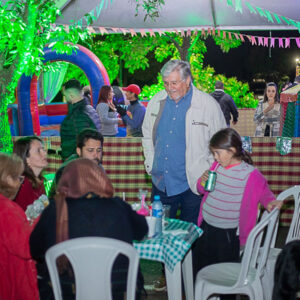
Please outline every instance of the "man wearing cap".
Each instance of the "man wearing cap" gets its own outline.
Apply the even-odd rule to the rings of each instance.
[[[141,91],[139,86],[135,84],[131,84],[127,87],[122,88],[125,92],[126,98],[130,103],[127,110],[121,106],[117,106],[116,108],[122,119],[124,124],[127,126],[127,136],[142,137],[142,125],[144,118],[146,109],[139,101],[138,95],[139,95]],[[127,111],[130,112],[131,116],[127,115]]]

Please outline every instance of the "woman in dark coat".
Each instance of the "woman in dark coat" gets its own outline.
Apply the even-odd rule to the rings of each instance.
[[[70,239],[80,237],[95,236],[112,238],[127,242],[131,244],[133,240],[140,240],[146,235],[148,228],[145,218],[135,213],[128,204],[124,202],[118,197],[113,197],[114,190],[110,180],[99,166],[90,160],[81,158],[70,162],[65,168],[59,181],[55,201],[51,201],[50,204],[44,211],[30,238],[30,245],[32,257],[38,262],[39,286],[41,299],[53,299],[52,293],[49,284],[49,277],[45,263],[45,253],[49,248],[57,243]],[[112,278],[112,287],[114,299],[123,299],[126,287],[127,262],[123,257],[119,257],[114,264]],[[69,270],[61,270],[63,274],[61,277],[63,287],[64,299],[74,299],[73,286],[74,281],[70,273],[70,267]],[[141,291],[143,287],[143,278],[139,272],[137,287],[138,291]]]

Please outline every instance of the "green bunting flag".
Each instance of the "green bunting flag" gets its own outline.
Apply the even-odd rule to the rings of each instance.
[[[255,10],[249,2],[245,2],[245,3],[248,8],[251,14],[252,13],[257,14],[256,10]]]
[[[227,0],[227,4],[228,6],[232,6],[233,8],[233,0]]]
[[[235,9],[236,13],[238,11],[241,13],[243,13],[242,8],[242,4],[241,0],[236,0],[235,3]]]
[[[276,150],[279,151],[280,154],[283,155],[289,154],[292,150],[292,138],[288,137],[277,137],[276,144]]]

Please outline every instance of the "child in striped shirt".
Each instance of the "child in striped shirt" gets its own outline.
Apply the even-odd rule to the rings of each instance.
[[[203,234],[196,244],[193,251],[194,257],[194,273],[206,266],[217,263],[226,262],[238,262],[240,247],[244,247],[248,236],[253,227],[255,226],[259,203],[263,205],[269,212],[275,207],[281,208],[282,202],[275,200],[275,197],[269,188],[266,180],[259,170],[254,167],[250,156],[242,147],[241,137],[233,128],[227,128],[219,131],[211,138],[209,146],[214,156],[215,160],[210,169],[218,173],[214,190],[210,192],[205,191],[203,187],[208,177],[208,170],[199,179],[197,183],[197,188],[199,193],[204,195],[201,205],[198,220],[198,225],[204,230]]]

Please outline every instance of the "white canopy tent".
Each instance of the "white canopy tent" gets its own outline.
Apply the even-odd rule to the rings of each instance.
[[[140,7],[138,16],[135,16],[136,10],[136,0],[58,0],[58,4],[61,8],[62,16],[57,19],[56,24],[70,25],[74,21],[85,26],[87,25],[84,15],[89,13],[94,19],[92,26],[97,31],[98,27],[106,28],[107,31],[117,28],[131,29],[135,32],[140,32],[141,30],[166,31],[174,29],[179,30],[188,30],[213,28],[224,30],[291,30],[300,29],[300,0],[205,0],[165,0],[165,4],[159,10],[159,17],[154,20],[148,18],[144,21],[145,12]]]

